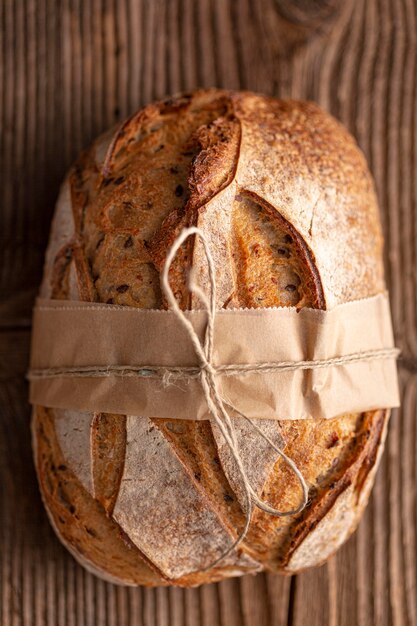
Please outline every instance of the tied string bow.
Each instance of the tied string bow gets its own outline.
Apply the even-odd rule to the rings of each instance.
[[[178,320],[186,329],[199,361],[200,367],[199,375],[206,402],[212,418],[218,427],[229,448],[240,475],[245,497],[246,507],[246,520],[242,531],[232,545],[213,563],[204,570],[211,569],[231,553],[245,538],[249,529],[253,505],[272,516],[281,517],[295,515],[304,509],[308,500],[308,487],[304,478],[294,462],[268,437],[261,430],[256,423],[225,400],[220,394],[216,367],[213,362],[214,325],[216,314],[216,286],[214,262],[208,241],[203,232],[198,227],[190,227],[182,230],[169,251],[165,261],[161,278],[162,289],[172,311]],[[296,475],[302,490],[302,498],[300,503],[296,508],[285,511],[280,511],[261,499],[254,490],[249,481],[240,453],[232,420],[226,406],[248,422],[258,433],[277,453]],[[207,314],[207,321],[203,343],[199,338],[191,323],[180,308],[169,283],[169,271],[177,252],[186,239],[192,235],[199,236],[202,241],[208,266],[208,273],[210,285],[210,294],[208,298],[205,292],[193,281],[191,272],[188,277],[188,288],[192,293],[196,294],[205,307]]]

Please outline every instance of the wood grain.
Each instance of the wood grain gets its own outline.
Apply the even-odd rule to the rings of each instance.
[[[1,175],[0,258],[0,623],[5,626],[272,626],[417,625],[417,510],[416,491],[417,425],[417,153],[416,0],[60,0],[4,0],[0,5],[1,36],[0,63]],[[62,177],[74,157],[93,137],[152,99],[200,85],[257,90],[278,96],[313,99],[339,118],[356,137],[367,157],[376,182],[386,241],[385,255],[397,342],[403,351],[400,365],[403,406],[392,418],[387,447],[368,509],[357,532],[342,550],[322,568],[291,578],[264,575],[233,580],[192,590],[119,588],[102,582],[80,568],[55,539],[40,501],[31,458],[27,388],[24,377],[27,365],[32,301],[40,279],[52,212]]]

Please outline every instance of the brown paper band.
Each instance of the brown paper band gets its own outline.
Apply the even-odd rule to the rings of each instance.
[[[330,418],[344,413],[399,406],[399,399],[393,335],[387,293],[341,305],[329,311],[287,308],[219,310],[215,316],[213,362],[223,397],[250,418],[291,419]],[[39,299],[34,310],[30,378],[30,400],[33,404],[84,411],[186,419],[209,419],[209,413],[200,382],[200,366],[189,336],[171,311],[147,310],[103,304]],[[205,311],[194,310],[185,312],[199,338],[203,338],[207,316]]]

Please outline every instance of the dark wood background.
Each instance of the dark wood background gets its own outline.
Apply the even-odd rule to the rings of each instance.
[[[417,625],[416,507],[417,397],[417,151],[416,0],[2,0],[0,63],[1,174],[0,257],[0,522],[1,578],[0,621],[3,626],[308,626]],[[31,458],[27,390],[24,375],[27,366],[31,306],[39,282],[52,211],[62,176],[79,150],[100,132],[154,98],[198,86],[249,88],[278,96],[313,99],[339,118],[357,138],[368,159],[376,182],[386,240],[386,262],[397,342],[403,352],[400,367],[403,404],[391,421],[389,438],[371,501],[360,527],[345,547],[322,568],[292,578],[264,575],[233,580],[192,590],[119,588],[95,579],[76,564],[53,535],[40,501]]]

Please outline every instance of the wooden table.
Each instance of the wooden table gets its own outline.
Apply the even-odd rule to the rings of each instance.
[[[177,626],[390,625],[417,624],[416,504],[417,400],[417,151],[416,1],[410,0],[28,0],[1,1],[1,144],[0,303],[0,476],[1,624],[5,626]],[[341,120],[356,137],[368,159],[376,181],[386,240],[386,261],[397,341],[403,352],[400,367],[403,407],[391,420],[389,439],[370,504],[359,529],[345,547],[322,568],[292,578],[267,575],[237,579],[192,590],[168,589],[126,589],[106,584],[83,571],[60,545],[51,530],[40,500],[31,457],[27,392],[24,374],[27,367],[31,306],[41,274],[50,221],[60,182],[72,159],[94,136],[152,99],[198,86],[247,88],[283,97],[314,99]]]

